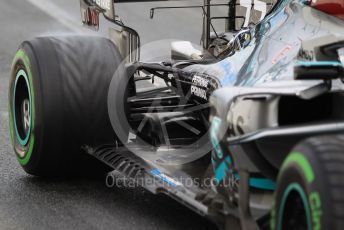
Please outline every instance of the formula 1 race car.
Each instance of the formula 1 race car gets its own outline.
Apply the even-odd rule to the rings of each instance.
[[[125,25],[115,13],[117,0],[80,0],[82,20],[85,25],[98,30],[100,14],[115,25],[110,30],[110,39],[88,36],[41,37],[22,43],[14,59],[11,73],[9,103],[11,139],[19,162],[27,173],[38,176],[67,176],[72,173],[107,173],[106,182],[113,185],[118,175],[122,175],[155,194],[164,193],[213,221],[222,229],[342,229],[344,214],[344,111],[344,6],[343,0],[233,0],[214,3],[207,0],[200,6],[186,6],[200,9],[203,15],[202,50],[197,49],[189,42],[172,42],[171,58],[157,62],[140,62],[140,36],[135,30]],[[228,15],[212,15],[215,6],[228,7]],[[215,20],[225,20],[223,32],[216,30],[213,25]],[[156,10],[182,7],[161,7],[150,10],[152,19]]]

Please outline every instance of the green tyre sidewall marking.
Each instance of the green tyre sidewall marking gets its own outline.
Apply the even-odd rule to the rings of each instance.
[[[293,190],[297,191],[301,197],[306,211],[308,230],[312,230],[312,215],[309,202],[305,193],[301,186],[297,183],[291,183],[284,192],[282,198],[282,202],[279,206],[279,210],[276,211],[275,209],[278,204],[274,203],[273,207],[271,224],[271,229],[275,229],[276,225],[277,224],[277,230],[281,230],[282,220],[285,202],[290,192]],[[281,175],[289,166],[293,164],[297,165],[303,174],[303,175],[306,180],[305,182],[311,185],[315,179],[314,171],[311,164],[304,154],[300,152],[295,151],[291,152],[284,162],[281,168],[278,179],[279,183],[281,183]],[[278,224],[276,221],[276,213],[278,216]]]
[[[282,230],[282,218],[284,214],[284,209],[287,199],[289,195],[292,191],[296,191],[301,197],[306,213],[307,223],[308,229],[306,230],[312,230],[312,220],[310,208],[307,197],[304,191],[301,186],[297,183],[292,183],[291,185],[290,183],[283,194],[281,204],[279,208],[278,215],[278,222],[277,226],[278,226],[277,230]]]
[[[27,165],[30,161],[32,155],[35,142],[34,130],[35,124],[35,94],[33,86],[33,77],[31,69],[30,59],[29,58],[23,49],[21,49],[16,53],[12,66],[12,70],[17,66],[15,66],[20,59],[22,61],[26,70],[28,83],[29,85],[29,95],[31,95],[30,108],[31,106],[31,132],[28,143],[28,146],[23,158],[21,158],[15,146],[15,137],[17,130],[15,130],[15,127],[14,122],[15,124],[14,118],[11,107],[10,106],[9,112],[10,120],[9,118],[10,128],[11,140],[18,159],[19,163],[23,166]],[[14,93],[14,89],[10,89],[13,90]],[[13,97],[16,95],[12,95]]]
[[[299,152],[292,152],[287,158],[283,164],[281,170],[282,173],[290,164],[294,163],[298,165],[299,167],[303,172],[308,184],[310,184],[314,181],[315,177],[315,175],[312,167],[311,164],[305,156],[305,155]]]

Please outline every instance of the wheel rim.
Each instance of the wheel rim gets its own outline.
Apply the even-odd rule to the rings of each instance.
[[[29,83],[27,75],[25,71],[21,69],[17,72],[14,86],[13,107],[14,125],[16,137],[17,140],[21,146],[27,146],[29,141],[31,132],[32,124],[32,113],[31,96]],[[25,156],[20,156],[23,157]]]
[[[311,230],[312,228],[311,221],[311,217],[309,205],[306,194],[300,185],[296,183],[293,183],[288,186],[283,195],[281,203],[279,210],[278,227],[277,229],[280,230],[294,229],[295,230],[305,230],[303,229]]]

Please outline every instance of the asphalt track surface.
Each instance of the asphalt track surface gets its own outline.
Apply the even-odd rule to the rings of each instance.
[[[8,87],[8,81],[11,61],[19,44],[23,41],[37,36],[76,33],[85,33],[79,22],[79,13],[78,0],[0,0],[0,24],[1,28],[0,37],[0,230],[7,229],[146,229],[217,229],[214,225],[171,199],[162,195],[155,196],[139,188],[132,189],[126,188],[106,188],[104,178],[73,178],[66,180],[46,180],[30,176],[25,173],[17,162],[9,140],[7,103]],[[119,6],[117,13],[123,17],[124,21],[133,26],[141,33],[143,43],[164,39],[184,39],[198,43],[201,31],[201,16],[198,10],[188,10],[181,12],[157,12],[155,21],[149,20],[149,7],[157,5],[165,5],[161,3],[148,3],[134,4],[130,3]],[[104,27],[99,34],[106,36],[106,22]],[[194,3],[172,3],[170,5]]]

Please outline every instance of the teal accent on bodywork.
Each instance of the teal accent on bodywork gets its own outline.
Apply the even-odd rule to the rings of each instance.
[[[214,117],[212,121],[211,130],[211,135],[210,133],[211,139],[211,141],[213,146],[215,150],[215,152],[218,158],[221,159],[223,158],[223,152],[221,148],[220,143],[217,136],[219,132],[221,124],[221,119],[217,117]]]
[[[307,224],[307,230],[312,230],[311,213],[307,197],[304,191],[301,186],[297,183],[293,183],[289,185],[283,195],[279,209],[278,214],[278,221],[277,230],[282,230],[282,218],[284,214],[284,210],[286,202],[288,197],[292,191],[296,191],[300,196],[304,206],[306,214]]]
[[[216,169],[215,172],[215,176],[217,183],[221,183],[226,176],[227,174],[231,172],[228,166],[231,164],[232,164],[232,158],[231,160],[230,156],[227,156],[220,164]]]
[[[19,70],[16,76],[16,78],[14,86],[14,93],[13,95],[16,95],[16,90],[18,81],[22,76],[25,80],[27,89],[28,89],[29,99],[29,103],[30,123],[29,129],[24,139],[19,135],[18,129],[16,121],[16,115],[15,100],[15,96],[13,98],[13,102],[12,100],[13,106],[13,111],[14,121],[15,133],[18,141],[22,146],[26,146],[29,140],[29,139],[31,132],[32,121],[31,110],[32,110],[31,97],[30,86],[28,78],[26,72],[23,70]]]
[[[343,67],[342,63],[341,63],[338,61],[298,61],[296,65],[297,66],[313,67],[316,66],[328,66],[339,67]]]
[[[308,6],[309,4],[310,6],[310,1],[308,0],[301,0],[301,3]]]
[[[227,173],[231,173],[231,169],[228,167],[233,163],[230,156],[227,156],[220,164],[216,169],[215,172],[215,177],[217,182],[220,183],[224,180],[227,174]],[[250,178],[249,181],[249,185],[254,188],[262,189],[267,190],[275,190],[276,188],[276,183],[273,181],[269,179],[263,178]],[[240,180],[240,176],[236,173],[234,176],[235,179]]]
[[[252,187],[260,189],[269,190],[275,190],[277,186],[275,182],[269,179],[265,178],[250,178],[249,181],[249,185]],[[240,180],[240,176],[237,174],[234,175],[235,179]]]
[[[222,182],[225,178],[227,174],[232,172],[229,166],[233,164],[233,161],[231,157],[232,156],[227,155],[221,162],[217,167],[216,164],[216,160],[212,158],[212,164],[214,165],[215,171],[215,175],[216,181],[218,184]],[[215,151],[218,160],[221,160],[224,156],[223,151],[221,148],[220,143],[218,139],[218,135],[221,125],[222,121],[219,117],[215,117],[212,119],[211,134],[211,141]],[[252,187],[260,189],[271,190],[275,190],[276,186],[275,182],[271,180],[264,178],[250,178],[249,181],[249,185]],[[238,175],[234,175],[236,179],[240,179]]]
[[[277,186],[275,182],[269,179],[263,178],[250,178],[249,181],[249,185],[252,187],[260,189],[269,190],[275,190]]]

